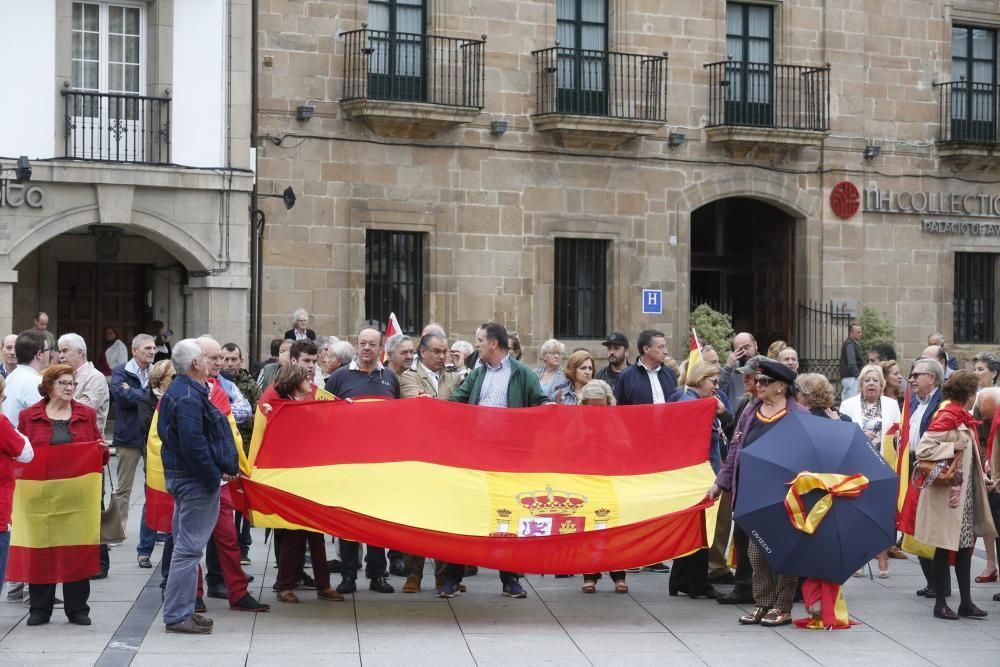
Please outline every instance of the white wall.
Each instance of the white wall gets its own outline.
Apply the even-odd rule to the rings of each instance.
[[[173,23],[173,74],[171,120],[172,130],[171,162],[187,166],[210,167],[224,166],[225,135],[225,66],[227,30],[225,4],[224,0],[175,0]]]
[[[0,0],[0,85],[4,86],[0,98],[0,156],[11,157],[25,155],[33,159],[46,159],[55,156],[55,106],[56,102],[55,57],[56,12],[54,0],[34,0],[27,2]]]

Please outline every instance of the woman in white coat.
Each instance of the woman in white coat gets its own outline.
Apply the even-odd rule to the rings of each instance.
[[[857,379],[859,390],[858,394],[844,401],[840,407],[840,412],[849,418],[861,428],[874,451],[881,454],[883,438],[892,427],[899,424],[901,417],[899,405],[896,401],[883,395],[886,383],[881,366],[870,364],[863,367]],[[888,556],[886,551],[878,554],[879,578],[888,578]]]

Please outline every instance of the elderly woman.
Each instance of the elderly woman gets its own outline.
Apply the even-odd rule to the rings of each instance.
[[[564,344],[555,339],[549,339],[542,344],[540,352],[543,363],[542,367],[535,369],[535,373],[538,377],[543,391],[550,400],[554,400],[556,391],[567,386],[569,383],[561,367],[562,356],[566,353]]]
[[[771,359],[778,360],[779,353],[788,346],[786,341],[782,340],[776,340],[769,345],[767,351],[767,357]]]
[[[306,530],[282,530],[281,535],[278,559],[277,592],[277,599],[284,603],[300,603],[299,597],[293,592],[296,586],[295,581],[299,573],[300,566],[308,546],[311,556],[317,599],[328,601],[344,601],[344,595],[331,588],[323,534]],[[279,370],[276,376],[274,387],[279,397],[284,400],[299,401],[313,400],[316,391],[309,373],[304,367],[288,365]],[[274,407],[266,403],[262,408],[266,415]]]
[[[725,462],[708,494],[714,500],[725,490],[735,492],[739,473],[739,451],[751,446],[786,416],[789,410],[803,410],[793,399],[796,374],[787,367],[773,360],[760,361],[756,378],[759,399],[746,409],[740,419]],[[752,583],[755,609],[741,617],[738,622],[743,625],[758,624],[770,627],[791,624],[791,611],[799,579],[792,576],[775,576],[756,543],[750,540],[747,550],[752,567]],[[733,502],[734,511],[739,500],[734,492]]]
[[[592,406],[612,406],[616,404],[612,389],[609,384],[601,380],[590,380],[579,392],[579,405]],[[623,594],[628,593],[629,589],[625,582],[626,576],[626,571],[610,571],[609,575],[614,583],[614,593]],[[588,594],[595,593],[597,582],[601,577],[601,573],[584,574],[584,583],[581,591]]]
[[[96,412],[91,408],[73,399],[76,383],[72,367],[68,365],[58,364],[44,370],[39,390],[42,400],[20,412],[18,428],[29,440],[36,454],[44,448],[68,444],[98,442],[104,449],[105,463],[108,457],[96,419]],[[91,625],[88,602],[90,587],[89,578],[61,583],[47,578],[43,581],[27,581],[30,585],[30,611],[27,625],[36,626],[48,623],[54,607],[56,584],[63,583],[64,609],[69,622],[79,625]],[[92,497],[81,496],[80,501],[97,507],[101,502],[100,490],[96,487]],[[79,549],[93,548],[95,566],[99,558],[99,546],[95,544],[91,547],[77,547],[72,558],[80,557]],[[36,525],[35,529],[42,532],[59,529],[55,526]],[[47,568],[57,572],[63,568],[56,561]],[[44,517],[38,517],[41,523],[45,523]]]
[[[798,376],[796,380],[797,390],[796,401],[815,416],[844,421],[852,421],[850,418],[833,410],[834,392],[832,385],[826,377],[817,373],[807,373]]]
[[[721,468],[722,450],[725,440],[721,418],[727,414],[725,406],[715,393],[719,385],[720,369],[716,365],[699,362],[689,368],[685,378],[686,385],[678,400],[682,401],[697,400],[706,398],[714,399],[716,406],[709,445],[709,460],[713,470],[717,475]],[[718,597],[717,592],[708,581],[709,549],[701,549],[690,555],[675,559],[671,570],[668,591],[670,597],[682,592],[692,599],[702,597],[713,599]]]
[[[884,360],[879,362],[878,366],[882,369],[885,382],[885,386],[883,392],[883,396],[887,397],[897,402],[901,410],[905,397],[905,389],[903,385],[903,378],[898,363],[894,360]]]
[[[933,561],[933,570],[936,598],[933,614],[937,619],[955,620],[960,617],[983,618],[988,614],[972,602],[970,588],[971,556],[976,537],[995,538],[997,534],[989,509],[986,482],[975,429],[975,422],[970,413],[979,383],[974,371],[960,370],[953,373],[941,388],[944,402],[916,447],[917,466],[913,480],[920,489],[917,503],[914,537],[919,541],[936,549]],[[945,596],[949,583],[949,562],[953,556],[961,600],[957,615],[948,605]],[[924,470],[923,462],[931,464],[930,470]]]
[[[984,352],[975,356],[973,369],[978,379],[978,388],[981,389],[997,385],[1000,374],[1000,359],[995,354],[988,352]]]
[[[472,369],[466,367],[465,361],[469,356],[473,354],[474,348],[468,341],[459,340],[452,344],[450,351],[450,358],[454,372],[459,376],[459,380],[462,382]]]
[[[555,402],[565,405],[580,405],[580,391],[592,380],[595,369],[595,360],[586,350],[578,350],[570,356],[564,374],[568,384],[555,392]]]

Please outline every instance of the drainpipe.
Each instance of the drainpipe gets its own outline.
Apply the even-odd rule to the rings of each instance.
[[[251,194],[249,215],[251,244],[250,253],[252,288],[250,310],[250,334],[248,363],[250,368],[261,358],[262,284],[262,237],[264,222],[264,213],[258,209],[258,197],[256,151],[259,130],[258,119],[259,112],[258,49],[258,28],[259,0],[251,0],[251,58],[252,62],[251,77],[251,147],[254,151],[254,182]]]

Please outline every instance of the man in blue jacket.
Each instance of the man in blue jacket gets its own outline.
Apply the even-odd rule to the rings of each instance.
[[[173,533],[174,547],[169,577],[165,592],[163,617],[168,632],[206,634],[212,631],[212,621],[194,612],[198,565],[218,519],[220,504],[220,484],[233,478],[239,472],[235,441],[227,419],[210,401],[210,390],[207,383],[212,367],[211,359],[221,357],[221,348],[216,341],[209,339],[184,339],[173,348],[172,359],[177,375],[160,402],[158,432],[162,442],[162,458],[167,489],[174,497]]]
[[[137,467],[144,461],[147,433],[143,431],[138,414],[138,405],[147,400],[149,371],[156,353],[155,339],[151,335],[139,334],[132,341],[132,359],[113,368],[111,377],[110,390],[115,406],[115,424],[113,438],[117,462],[117,488],[113,497],[121,516],[123,529],[127,523],[130,499]],[[147,532],[143,552],[139,552],[139,561],[151,552],[153,545],[151,541],[155,534]]]
[[[614,394],[618,405],[659,404],[675,400],[675,391],[677,387],[677,378],[673,371],[664,365],[668,352],[665,336],[662,331],[647,329],[639,334],[637,345],[639,356],[636,364],[630,366],[623,371],[618,378],[614,388]],[[670,571],[669,566],[662,562],[647,566],[643,569],[651,572],[666,573]]]

